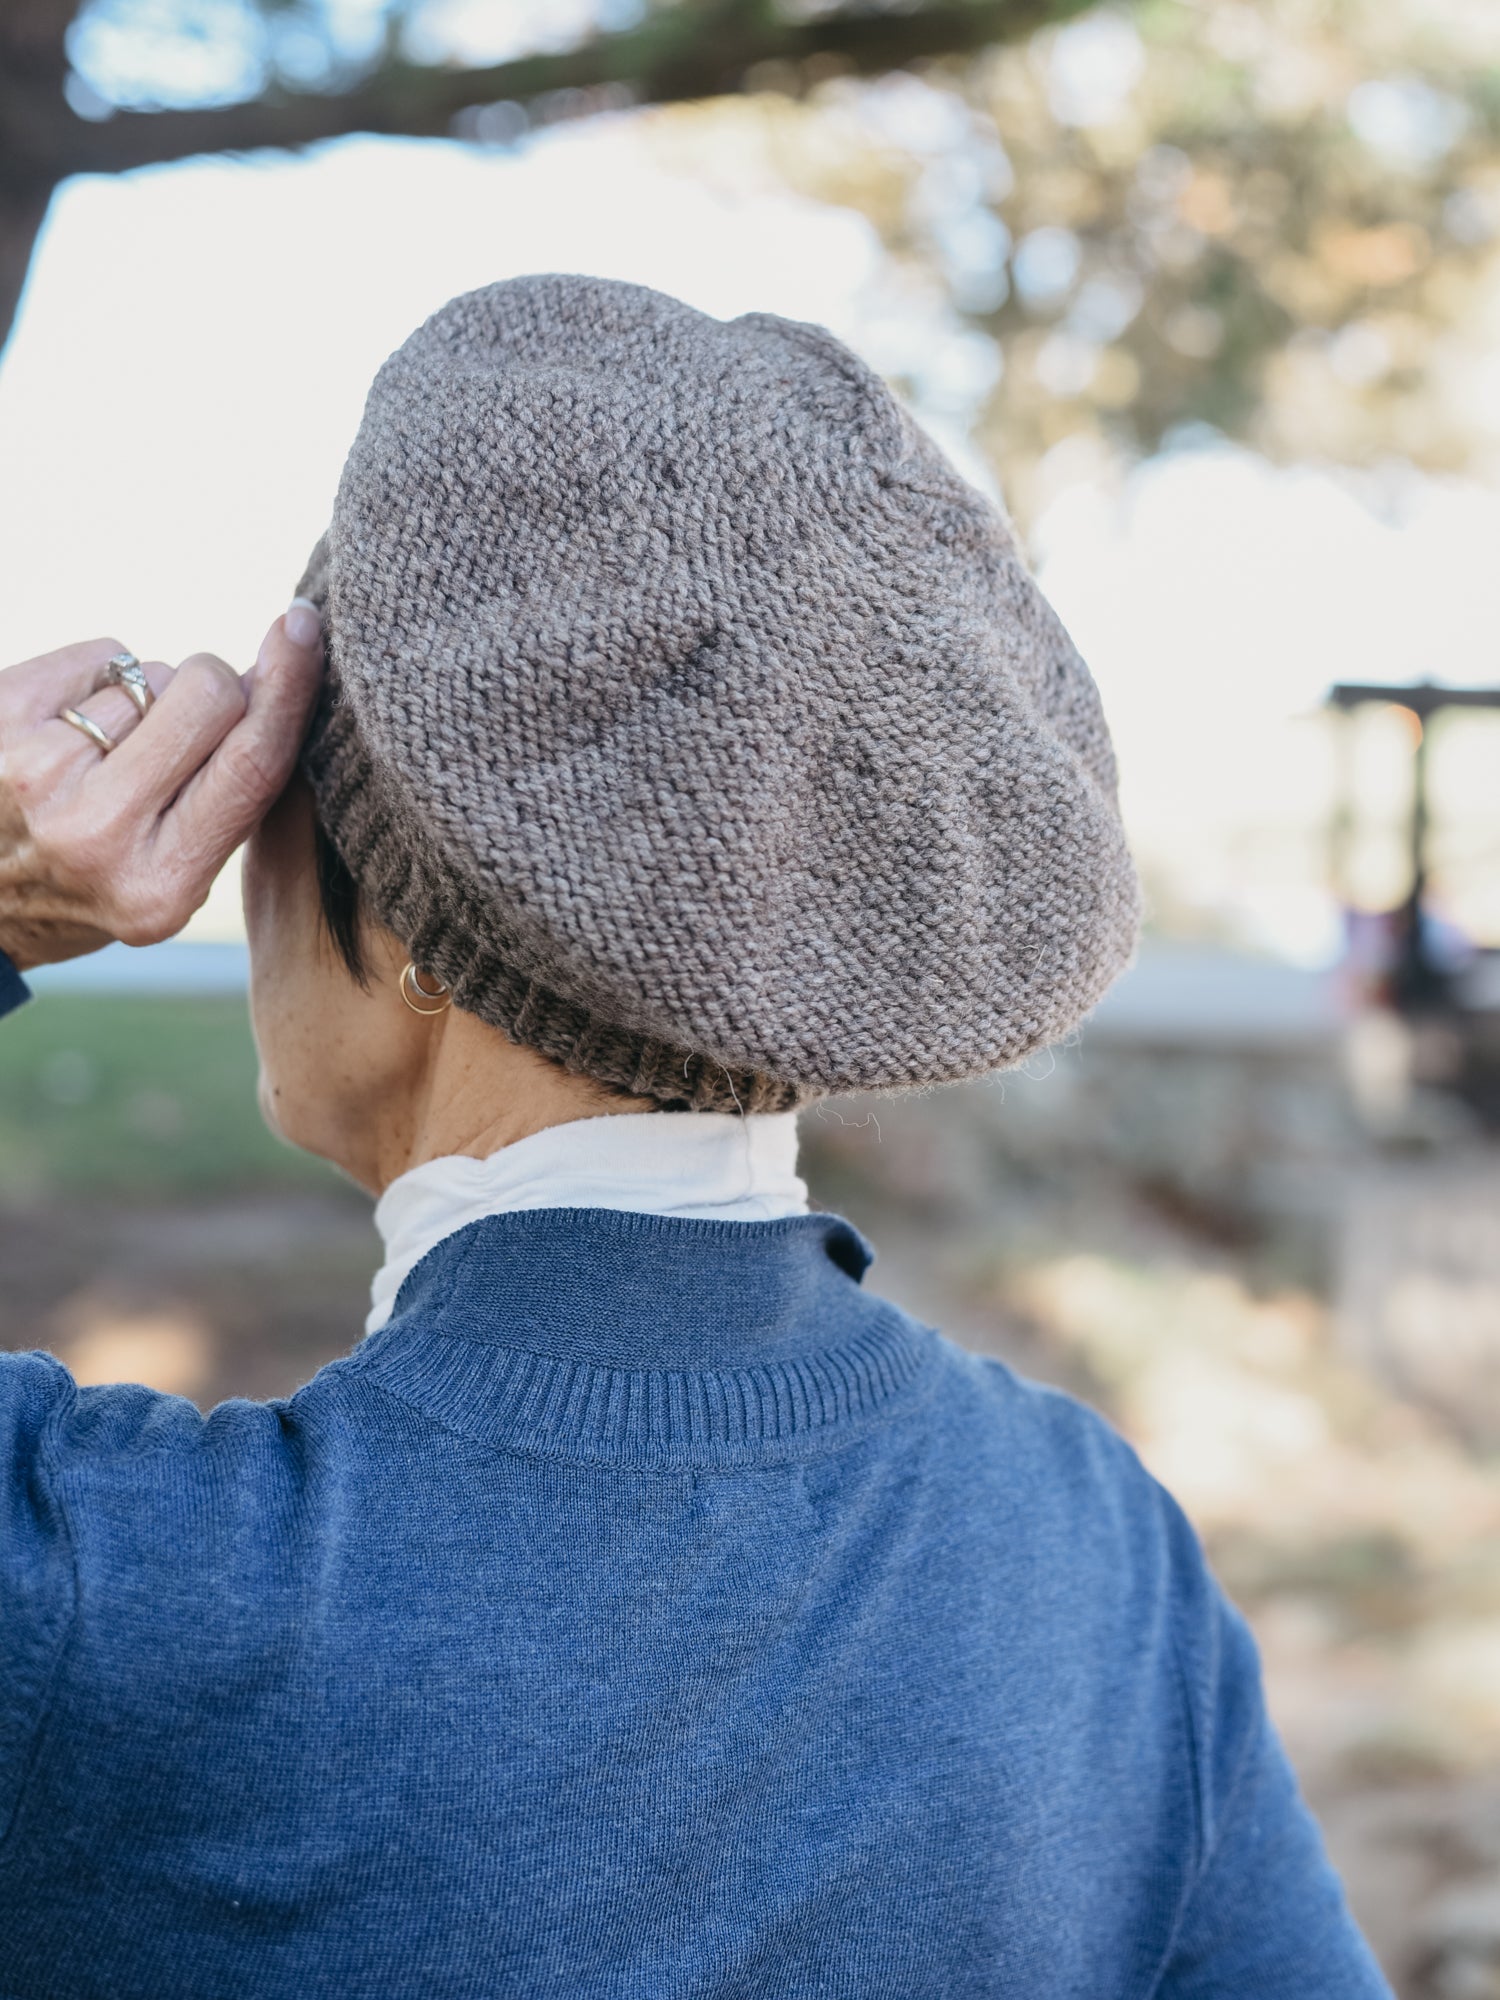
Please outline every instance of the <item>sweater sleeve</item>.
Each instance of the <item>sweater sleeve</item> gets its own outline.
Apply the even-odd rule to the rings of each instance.
[[[30,988],[8,956],[0,950],[0,1017],[12,1012],[30,998]]]
[[[55,1418],[76,1394],[71,1378],[59,1364],[40,1354],[0,1353],[0,1642],[0,1842],[4,1839],[24,1784],[38,1730],[43,1720],[75,1603],[73,1555],[67,1525],[45,1470],[46,1439]]]
[[[1349,1912],[1342,1888],[1265,1709],[1257,1651],[1249,1630],[1213,1580],[1190,1527],[1169,1500],[1178,1552],[1180,1666],[1194,1740],[1199,1820],[1199,1857],[1155,2000],[1387,2000],[1392,1993]]]

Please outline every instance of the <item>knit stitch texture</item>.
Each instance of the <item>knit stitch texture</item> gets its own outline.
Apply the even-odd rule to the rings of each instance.
[[[705,1109],[781,1109],[823,1092],[924,1086],[1001,1068],[1065,1033],[1095,1002],[1133,949],[1138,896],[1116,809],[1113,757],[1094,684],[994,507],[964,482],[867,367],[823,329],[756,312],[725,324],[642,287],[554,274],[512,280],[451,301],[404,344],[376,376],[326,535],[300,588],[325,606],[331,681],[305,760],[323,823],[376,915],[465,1008],[570,1068],[639,1094]]]
[[[1211,1579],[1189,1526],[1121,1440],[1087,1410],[952,1347],[864,1289],[860,1239],[828,1215],[748,1224],[557,1209],[488,1217],[442,1242],[406,1281],[389,1325],[284,1403],[227,1402],[210,1414],[138,1387],[78,1388],[49,1357],[0,1354],[0,1992],[8,2000],[1029,2000],[1388,2000],[1265,1715],[1252,1640]]]

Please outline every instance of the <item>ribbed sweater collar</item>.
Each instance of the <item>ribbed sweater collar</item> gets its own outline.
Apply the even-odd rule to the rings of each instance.
[[[543,1210],[488,1216],[441,1242],[404,1282],[392,1320],[358,1347],[349,1363],[462,1436],[527,1453],[653,1467],[733,1465],[801,1456],[836,1443],[852,1429],[887,1412],[917,1384],[934,1337],[859,1286],[872,1254],[850,1224],[821,1214],[762,1223],[732,1223],[597,1210]]]
[[[757,1115],[626,1113],[570,1121],[525,1137],[484,1158],[446,1156],[428,1161],[393,1180],[375,1207],[375,1224],[385,1246],[385,1260],[374,1278],[367,1333],[386,1323],[406,1276],[443,1238],[486,1215],[532,1209],[608,1209],[733,1221],[765,1221],[808,1211],[807,1188],[796,1172],[798,1139],[795,1114]]]

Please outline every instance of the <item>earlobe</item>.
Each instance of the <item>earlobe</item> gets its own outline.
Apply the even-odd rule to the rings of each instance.
[[[440,981],[433,981],[431,988],[422,984],[422,975],[413,961],[408,961],[402,971],[399,982],[402,999],[410,1010],[422,1016],[436,1016],[446,1011],[452,1004],[452,992]]]

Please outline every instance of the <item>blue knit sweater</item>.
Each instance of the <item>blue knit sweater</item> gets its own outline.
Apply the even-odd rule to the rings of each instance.
[[[850,1227],[829,1217],[740,1225],[556,1209],[490,1218],[447,1240],[406,1281],[393,1322],[286,1402],[195,1408],[137,1387],[79,1390],[49,1357],[0,1356],[0,1594],[0,1992],[9,2000],[402,2000],[684,2000],[963,1999],[1363,2000],[1385,1994],[1264,1716],[1252,1641],[1211,1580],[1185,1519],[1109,1428],[1075,1404],[959,1351],[859,1288],[867,1253]]]

